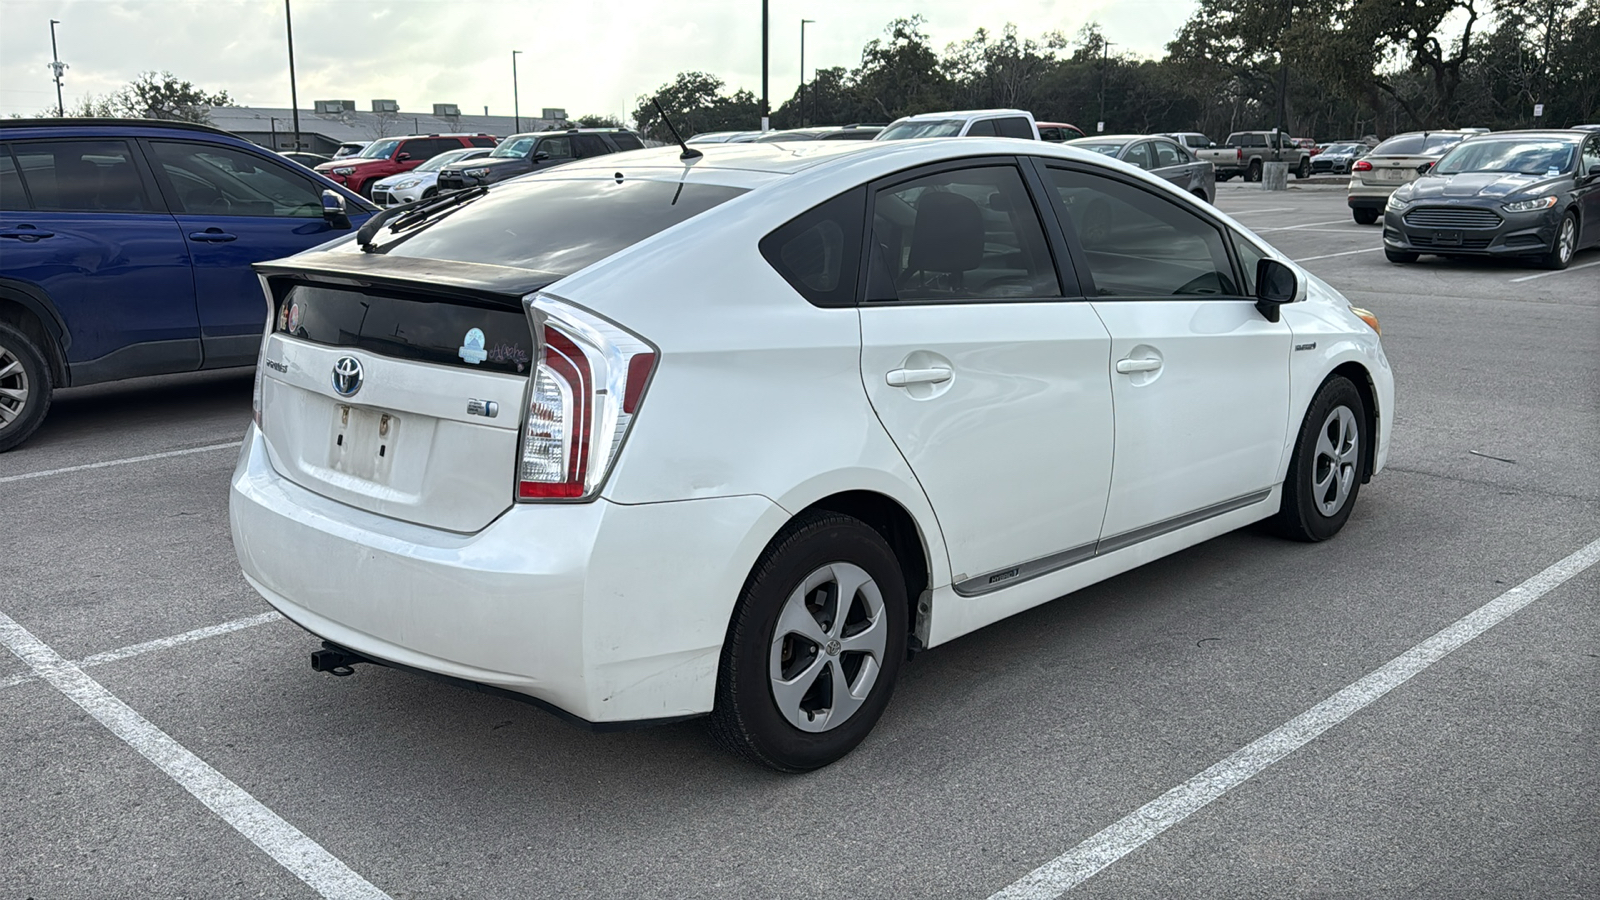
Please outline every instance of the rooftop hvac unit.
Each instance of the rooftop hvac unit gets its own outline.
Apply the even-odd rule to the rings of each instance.
[[[371,101],[371,108],[374,113],[399,113],[399,106],[397,101],[375,99]]]
[[[458,104],[440,103],[435,103],[433,106],[433,115],[437,116],[452,117],[457,117],[461,115]]]
[[[320,100],[314,102],[314,111],[318,114],[337,114],[354,110],[354,100]]]

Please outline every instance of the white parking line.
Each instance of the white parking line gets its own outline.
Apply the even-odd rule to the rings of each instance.
[[[65,659],[4,613],[0,613],[0,641],[30,668],[139,753],[144,756],[246,838],[324,897],[342,900],[391,900],[386,893],[375,887],[318,844],[121,701],[73,663]]]
[[[1600,561],[1600,540],[1596,540],[1463,617],[1322,702],[1130,814],[993,895],[989,900],[1044,900],[1064,894],[1344,720],[1543,595]]]
[[[1384,249],[1382,246],[1362,249],[1302,258],[1293,260],[1296,264],[1311,261],[1377,251]]]
[[[1315,226],[1346,223],[1352,223],[1352,219],[1345,219],[1308,223],[1297,225],[1272,227],[1255,229],[1256,233],[1267,232],[1272,232],[1286,230],[1296,230],[1310,228]]]
[[[198,641],[262,624],[282,620],[282,616],[274,611],[196,629],[180,634],[128,646],[118,649],[91,655],[74,662],[80,667],[91,667],[117,661],[150,652],[167,649],[187,643]],[[0,690],[34,680],[37,676],[29,673],[0,678]]]
[[[1564,270],[1555,270],[1511,279],[1509,283],[1517,283],[1550,276],[1561,274],[1600,265],[1600,261],[1596,261],[1577,266],[1572,266]]]
[[[73,472],[103,468],[219,450],[235,449],[242,445],[240,440],[229,443],[218,444],[151,454],[129,458],[119,459],[0,477],[0,484]]]

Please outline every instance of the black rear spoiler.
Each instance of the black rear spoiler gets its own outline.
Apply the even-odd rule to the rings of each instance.
[[[253,269],[273,282],[282,279],[342,284],[357,287],[382,287],[446,295],[521,310],[523,297],[548,286],[561,277],[551,273],[505,266],[355,252],[342,248],[333,250],[313,251],[281,259],[256,263]]]

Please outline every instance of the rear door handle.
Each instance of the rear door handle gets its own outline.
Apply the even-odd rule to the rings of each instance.
[[[224,232],[216,228],[211,228],[204,231],[189,233],[189,239],[199,242],[216,243],[233,241],[237,239],[236,235]]]
[[[889,371],[886,377],[888,385],[899,387],[925,383],[935,384],[949,381],[952,376],[952,370],[947,367],[931,367],[915,369],[902,368]]]
[[[1121,374],[1129,374],[1154,371],[1162,367],[1162,360],[1153,358],[1143,358],[1139,359],[1125,358],[1117,361],[1116,366],[1116,371]]]

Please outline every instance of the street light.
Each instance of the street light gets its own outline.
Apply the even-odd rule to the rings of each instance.
[[[816,20],[804,19],[800,20],[800,85],[799,100],[800,126],[805,127],[805,25],[814,24]]]
[[[1097,132],[1104,132],[1105,128],[1106,110],[1105,103],[1106,75],[1108,63],[1108,51],[1113,42],[1105,41],[1102,35],[1102,57],[1100,95],[1100,117],[1097,127]]]
[[[67,66],[58,59],[55,25],[60,24],[59,20],[50,19],[50,24],[53,60],[50,64],[53,74],[58,100],[58,117],[64,117],[64,105],[62,99],[62,75]]]
[[[768,0],[763,0],[762,5],[762,88],[761,111],[761,132],[767,132],[770,127],[770,109],[768,83],[769,33],[769,19]]]
[[[514,129],[513,133],[520,133],[520,111],[518,87],[517,66],[517,56],[523,51],[513,50],[511,56],[513,75],[514,113]]]
[[[285,0],[285,9],[287,42],[291,88],[291,104],[293,120],[293,149],[298,152],[301,148],[300,129],[292,36],[292,20],[290,6],[290,0]]]

